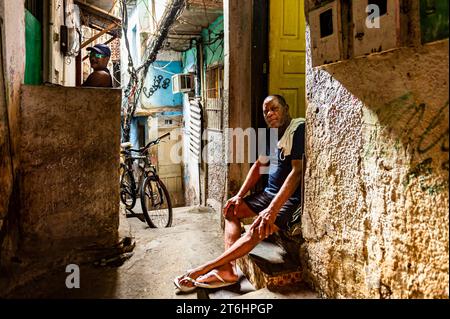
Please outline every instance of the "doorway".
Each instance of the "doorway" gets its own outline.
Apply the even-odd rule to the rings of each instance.
[[[270,1],[269,16],[269,94],[279,94],[284,96],[290,108],[290,113],[293,118],[298,117],[305,117],[305,72],[306,52],[304,0],[292,0],[274,1]]]
[[[30,85],[38,85],[42,83],[43,79],[43,22],[44,14],[43,10],[44,6],[43,1],[37,0],[25,0],[25,28],[26,50],[26,59],[24,83]]]

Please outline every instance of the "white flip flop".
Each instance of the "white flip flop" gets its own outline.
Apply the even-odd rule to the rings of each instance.
[[[179,275],[181,276],[177,276],[174,280],[174,284],[180,291],[185,292],[190,292],[196,289],[197,287],[195,286],[196,282],[195,280],[185,275]],[[194,284],[195,285],[191,287],[180,284],[180,280],[183,279],[184,279]]]
[[[233,285],[237,283],[238,283],[238,281],[228,282],[223,279],[217,272],[211,272],[211,274],[215,276],[219,281],[214,283],[206,283],[198,282],[194,281],[195,286],[202,288],[213,289],[220,288]]]

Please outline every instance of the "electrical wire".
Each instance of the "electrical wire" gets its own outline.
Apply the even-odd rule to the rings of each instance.
[[[127,99],[124,99],[124,114],[125,118],[123,122],[123,138],[124,142],[128,142],[130,138],[131,119],[133,118],[135,111],[140,100],[140,96],[144,88],[144,83],[150,66],[156,59],[157,55],[163,44],[167,36],[170,27],[174,21],[178,18],[185,6],[185,0],[172,0],[165,11],[160,23],[157,28],[158,32],[157,36],[153,37],[151,43],[147,46],[143,56],[145,61],[141,66],[135,68],[131,54],[130,47],[127,34],[128,30],[128,25],[127,0],[121,0],[122,27],[125,39],[125,43],[128,54],[128,68],[127,70],[130,75],[130,79],[124,94]]]

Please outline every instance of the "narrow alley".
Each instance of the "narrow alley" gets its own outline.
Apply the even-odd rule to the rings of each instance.
[[[101,259],[93,263],[80,265],[80,287],[76,289],[66,289],[66,279],[68,274],[64,268],[58,270],[19,288],[10,294],[7,298],[40,298],[59,299],[63,298],[92,299],[206,299],[240,298],[251,299],[306,299],[317,298],[316,294],[306,287],[293,287],[272,291],[265,288],[257,291],[247,279],[242,276],[238,285],[224,289],[218,289],[211,291],[200,289],[190,293],[178,292],[173,283],[173,279],[186,270],[215,257],[223,251],[223,236],[219,226],[215,228],[209,225],[220,225],[220,218],[210,209],[195,207],[175,208],[173,226],[169,228],[159,229],[151,229],[137,217],[127,217],[123,206],[119,231],[123,237],[131,237],[134,247],[131,253],[125,253],[110,260]],[[139,208],[136,213],[140,213]]]
[[[183,299],[321,299],[428,299],[449,299],[449,1],[432,0],[356,0],[0,0],[0,299]]]

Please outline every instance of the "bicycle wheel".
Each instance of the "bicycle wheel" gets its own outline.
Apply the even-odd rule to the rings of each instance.
[[[144,179],[141,190],[141,203],[143,214],[148,224],[152,228],[159,228],[170,227],[172,223],[172,207],[168,191],[165,186],[159,178],[153,176],[149,176]]]
[[[141,191],[141,189],[140,189],[143,184],[143,182],[142,182],[145,176],[144,172],[144,168],[140,165],[137,165],[133,170],[133,174],[136,185],[136,197],[140,197]]]
[[[120,197],[123,204],[129,209],[133,208],[136,202],[135,183],[135,181],[132,172],[128,170],[124,170],[121,177],[120,186]]]

